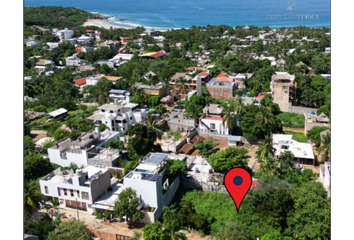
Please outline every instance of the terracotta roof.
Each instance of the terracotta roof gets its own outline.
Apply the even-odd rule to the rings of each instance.
[[[121,42],[117,40],[118,41],[114,41],[115,44],[119,44]]]
[[[228,74],[224,71],[223,71],[218,75],[217,74],[216,78],[223,77],[224,77]]]
[[[79,48],[75,48],[75,50],[77,53],[81,52],[81,47],[77,47]]]
[[[201,72],[199,75],[199,77],[204,77],[210,75],[210,73],[206,72]]]
[[[264,95],[260,95],[255,98],[261,99],[264,98]]]
[[[103,76],[96,78],[98,79],[102,79],[100,78],[105,77],[107,80],[115,82],[116,81],[122,78],[123,77],[115,76]]]
[[[86,78],[84,78],[74,81],[76,84],[80,86],[81,85],[86,84]]]
[[[131,39],[128,37],[123,37],[123,39],[127,40]]]
[[[218,77],[217,76],[216,81],[229,82],[235,82],[233,81],[234,79],[233,78],[225,77]],[[238,80],[235,80],[236,83]]]
[[[92,30],[87,30],[84,32],[89,33],[95,32]]]
[[[254,180],[252,182],[251,188],[255,188],[259,187],[260,183],[258,181]]]
[[[200,67],[199,67],[189,67],[184,70],[189,71],[196,69],[196,70],[200,70],[204,71],[208,69]]]
[[[97,35],[101,35],[101,32],[98,32]]]
[[[156,57],[154,58],[159,57],[166,55],[164,53],[160,53],[158,52],[152,55],[150,56],[152,57]]]
[[[220,117],[206,117],[203,119],[213,120],[217,120],[222,121],[222,118]]]

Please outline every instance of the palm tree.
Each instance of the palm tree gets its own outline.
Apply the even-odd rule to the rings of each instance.
[[[226,125],[230,132],[229,132],[231,135],[232,130],[236,125],[236,120],[235,111],[236,105],[234,101],[227,101],[227,104],[223,107],[222,116],[223,114],[222,120],[222,124],[225,125],[225,121],[227,123]]]
[[[271,175],[279,175],[277,167],[277,161],[274,157],[270,156],[268,157],[266,157],[263,162],[260,163],[260,171],[264,173],[267,173]]]
[[[172,205],[171,208],[167,207],[164,207],[164,212],[163,216],[164,220],[164,224],[163,224],[165,229],[164,230],[165,234],[169,237],[167,239],[175,240],[179,240],[179,239],[183,240],[187,240],[187,238],[183,232],[178,232],[178,230],[180,227],[179,221],[177,217],[177,211],[174,207],[174,205]]]
[[[186,84],[187,84],[187,80],[183,77],[179,77],[177,81],[177,85],[179,88],[180,93],[184,92],[184,96],[186,93],[187,88],[188,88]]]
[[[317,148],[318,153],[322,153],[324,150],[324,161],[329,161],[330,159],[330,155],[329,157],[330,152],[331,140],[330,133],[328,132],[323,136],[321,142],[321,146]]]
[[[151,115],[153,114],[148,114],[147,117],[148,122],[147,124],[148,128],[152,128],[155,132],[159,139],[161,139],[161,134],[162,136],[163,131],[157,128],[156,125],[159,118],[159,117]]]
[[[54,210],[53,215],[55,215],[57,213],[59,205],[59,203],[58,199],[50,199],[50,203],[52,204],[46,204],[45,207],[47,211],[47,212],[51,210],[49,209],[53,209]]]
[[[39,202],[43,199],[40,191],[39,190],[39,183],[34,180],[30,180],[32,181],[26,181],[24,185],[24,208],[27,213],[31,214],[37,210],[38,210],[39,206]]]
[[[273,156],[275,151],[275,148],[273,148],[273,140],[270,136],[266,136],[264,142],[262,142],[257,151],[258,158],[262,159],[262,160],[266,158],[266,157]]]
[[[244,104],[242,103],[242,99],[240,96],[238,99],[237,97],[235,110],[237,114],[237,118],[238,116],[241,121],[242,118],[242,114],[246,113],[247,111]]]
[[[291,170],[293,168],[294,164],[294,156],[292,152],[290,151],[285,151],[280,155],[279,159],[280,161],[280,165],[282,169],[287,169]]]
[[[258,82],[257,80],[254,86],[254,91],[257,96],[262,90],[262,85],[261,81],[258,80]]]
[[[201,117],[203,115],[201,110],[200,110],[196,104],[192,104],[189,106],[188,107],[186,116],[190,118],[196,119],[198,123],[199,117]]]
[[[255,121],[260,124],[265,126],[267,127],[265,128],[270,127],[271,130],[271,128],[274,124],[274,115],[269,112],[264,106],[261,106],[260,108],[260,112],[257,113],[255,117]]]

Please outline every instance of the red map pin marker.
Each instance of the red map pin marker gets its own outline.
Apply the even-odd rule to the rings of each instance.
[[[224,178],[224,181],[226,188],[236,204],[237,212],[239,211],[239,208],[245,196],[249,190],[251,186],[252,182],[252,178],[251,176],[245,169],[241,168],[233,168],[227,172]]]

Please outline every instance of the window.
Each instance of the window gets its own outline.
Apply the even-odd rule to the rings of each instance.
[[[282,89],[289,89],[289,86],[282,86]]]
[[[273,90],[272,95],[274,95],[274,91]]]
[[[111,111],[110,109],[110,113],[113,113],[112,109]]]
[[[67,189],[64,188],[63,191],[64,189],[64,195],[67,196]]]
[[[215,124],[213,123],[210,124],[210,129],[215,129]]]
[[[70,191],[71,197],[74,197],[74,190],[71,189]]]
[[[87,192],[81,192],[82,196],[82,199],[87,200],[89,200],[89,197]]]
[[[105,110],[101,109],[101,112],[105,112]]]
[[[49,194],[49,191],[47,186],[45,186],[45,193],[48,194]]]
[[[130,120],[132,120],[132,117],[130,117]]]
[[[80,197],[80,193],[78,189],[77,192],[77,197]]]
[[[275,88],[274,84],[273,87],[274,88]]]

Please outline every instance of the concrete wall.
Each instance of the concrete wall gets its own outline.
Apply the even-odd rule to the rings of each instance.
[[[110,232],[107,232],[99,229],[87,228],[95,237],[106,240],[128,240],[132,238],[133,237],[127,236],[126,236]]]
[[[138,198],[142,198],[144,204],[148,204],[151,207],[157,207],[157,194],[158,196],[157,189],[157,184],[160,182],[161,185],[161,176],[156,182],[152,181],[147,181],[135,179],[128,178],[124,178],[124,182],[125,188],[131,187],[134,190],[136,190],[136,194]]]
[[[144,218],[140,221],[145,224],[150,224],[158,220],[158,218],[156,214],[157,214],[157,208],[155,208],[154,212],[144,212]]]
[[[168,206],[169,204],[173,199],[177,191],[180,184],[180,180],[179,177],[177,177],[170,186],[168,191],[163,195],[162,196],[162,205],[164,206]]]
[[[289,93],[290,83],[272,83],[271,81],[271,87],[273,102],[278,104],[281,111],[284,112],[289,112],[289,108],[292,104],[293,103],[289,102]],[[287,87],[289,89],[283,89],[283,87]]]
[[[106,172],[99,176],[99,178],[92,180],[91,184],[91,188],[92,200],[94,201],[101,195],[106,191],[107,191],[108,187],[110,187],[111,183],[110,182],[111,175],[109,171],[106,171]]]
[[[225,124],[222,124],[222,120],[214,120],[202,118],[201,121],[202,123],[199,124],[199,129],[202,131],[210,131],[209,129],[202,124],[203,123],[211,129],[211,124],[215,124],[214,132],[220,134],[224,134],[228,135],[229,130],[226,124],[227,124],[225,121]]]
[[[179,143],[176,147],[175,153],[176,152],[181,148],[182,148],[182,147],[186,142],[187,144],[187,140],[189,137],[190,141],[196,134],[198,134],[197,128],[195,128],[190,134],[186,136],[186,138]]]

